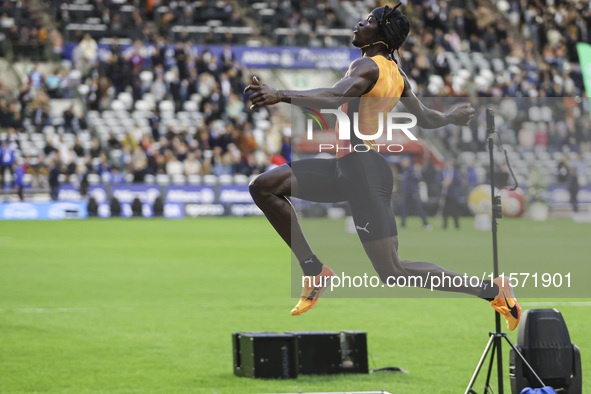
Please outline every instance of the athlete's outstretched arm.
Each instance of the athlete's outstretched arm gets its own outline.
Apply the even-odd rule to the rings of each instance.
[[[352,62],[345,76],[331,88],[323,88],[300,91],[276,90],[264,84],[261,84],[257,77],[253,77],[253,83],[246,87],[245,93],[254,92],[251,98],[251,110],[263,106],[275,104],[279,102],[292,103],[292,100],[300,99],[306,102],[306,105],[337,107],[349,99],[359,97],[373,87],[379,76],[379,69],[372,59],[361,57]]]
[[[417,125],[422,128],[431,129],[442,127],[448,124],[463,125],[467,125],[475,113],[474,109],[469,103],[461,104],[444,113],[439,111],[427,108],[416,96],[412,90],[405,74],[401,71],[405,83],[404,90],[402,94],[403,99],[402,101],[407,110],[417,117]]]

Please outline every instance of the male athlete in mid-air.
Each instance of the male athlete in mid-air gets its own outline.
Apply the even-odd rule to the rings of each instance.
[[[288,196],[316,202],[336,202],[347,201],[350,205],[358,234],[366,253],[382,281],[387,283],[388,277],[422,277],[425,288],[428,277],[447,275],[452,278],[462,276],[431,263],[400,260],[398,253],[398,234],[391,202],[393,178],[388,162],[376,151],[374,141],[352,137],[351,144],[366,144],[368,151],[357,152],[353,150],[342,157],[331,159],[305,159],[282,165],[262,174],[251,183],[250,190],[253,199],[282,238],[288,244],[299,261],[307,280],[298,303],[291,311],[291,315],[299,315],[313,307],[322,291],[327,287],[325,279],[334,276],[333,270],[322,264],[312,251],[298,223]],[[353,45],[361,50],[362,56],[352,62],[345,76],[332,87],[302,91],[275,90],[263,84],[255,77],[244,92],[252,92],[251,109],[283,102],[290,103],[294,100],[336,100],[345,107],[352,98],[385,98],[390,104],[386,111],[391,111],[399,98],[403,98],[406,109],[417,117],[418,126],[429,129],[438,128],[448,124],[466,125],[476,112],[469,104],[463,104],[444,113],[425,107],[412,92],[407,78],[394,59],[394,52],[402,45],[410,31],[410,22],[398,9],[386,6],[375,9],[353,29]],[[506,319],[509,330],[514,330],[519,322],[521,311],[507,278],[498,277],[491,281],[479,282],[479,286],[472,286],[464,280],[461,287],[443,284],[435,289],[470,294],[490,301],[492,307]],[[370,135],[373,131],[360,128],[363,135]],[[360,104],[360,118],[364,115]],[[345,113],[351,109],[341,108]]]

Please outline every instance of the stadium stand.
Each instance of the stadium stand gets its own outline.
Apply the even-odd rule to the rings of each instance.
[[[51,168],[57,167],[62,181],[168,183],[242,182],[270,166],[290,160],[288,121],[280,111],[250,111],[242,91],[251,74],[234,56],[232,45],[255,44],[316,47],[349,47],[351,27],[379,3],[372,1],[274,1],[240,0],[183,2],[163,1],[138,7],[125,1],[97,0],[66,2],[54,0],[45,3],[27,2],[20,8],[8,0],[2,4],[0,27],[7,38],[14,29],[37,32],[37,41],[45,46],[39,57],[53,62],[45,66],[32,62],[14,67],[27,78],[19,90],[0,88],[0,139],[17,152],[28,168],[27,180],[36,187],[49,189]],[[507,115],[512,111],[510,96],[539,98],[583,95],[581,70],[574,66],[573,40],[588,37],[589,9],[573,14],[562,1],[549,8],[534,2],[500,2],[494,6],[483,0],[467,4],[462,0],[425,2],[409,0],[404,8],[412,23],[412,34],[399,53],[401,65],[418,95],[506,99]],[[527,109],[536,121],[519,130],[512,126],[510,115],[499,125],[520,181],[527,181],[529,165],[537,164],[548,170],[550,182],[558,181],[558,166],[565,153],[570,163],[580,169],[582,178],[590,180],[589,156],[591,141],[588,115],[555,124],[544,119],[547,105],[541,104]],[[468,183],[484,181],[488,170],[483,137],[483,114],[471,129],[449,128],[436,131],[437,144],[444,154],[457,156]],[[205,49],[197,53],[194,44],[225,44],[220,57]],[[51,10],[52,19],[39,26],[31,16],[40,10]],[[564,98],[566,105],[586,113],[588,108]],[[73,43],[69,53],[63,40]],[[524,110],[520,109],[512,118],[519,119]],[[11,180],[11,171],[5,171],[5,179]]]

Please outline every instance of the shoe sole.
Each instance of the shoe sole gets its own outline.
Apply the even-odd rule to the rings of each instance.
[[[292,313],[291,315],[293,316],[297,316],[302,314],[306,312],[312,308],[316,303],[326,289],[327,288],[331,285],[332,279],[332,278],[336,276],[334,273],[332,276],[330,276],[326,283],[325,287],[321,288],[318,294],[309,305],[296,313]]]
[[[500,289],[505,293],[505,297],[507,289],[508,291],[511,299],[513,299],[518,312],[517,315],[518,315],[517,322],[514,328],[509,330],[512,331],[516,329],[519,324],[521,316],[521,307],[520,307],[514,294],[513,288],[509,283],[509,278],[505,277],[504,276],[504,280],[500,281],[502,282],[500,283],[505,285]],[[513,316],[510,317],[514,318]]]

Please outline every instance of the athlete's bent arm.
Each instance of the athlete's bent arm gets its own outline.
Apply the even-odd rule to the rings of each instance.
[[[475,111],[469,103],[461,104],[450,110],[444,113],[426,107],[416,96],[412,90],[409,82],[405,74],[401,71],[404,81],[404,89],[402,95],[403,99],[402,101],[408,111],[417,116],[417,125],[422,128],[431,129],[442,127],[449,124],[462,125],[466,125],[474,115]]]
[[[251,91],[255,93],[251,97],[251,110],[263,106],[275,104],[279,102],[292,103],[292,100],[299,99],[306,102],[306,105],[311,105],[337,107],[350,99],[359,97],[363,94],[371,89],[379,77],[379,69],[373,60],[363,57],[353,61],[344,77],[331,88],[323,88],[300,91],[276,90],[259,82],[258,78],[254,77],[252,84],[246,87],[245,94]]]

